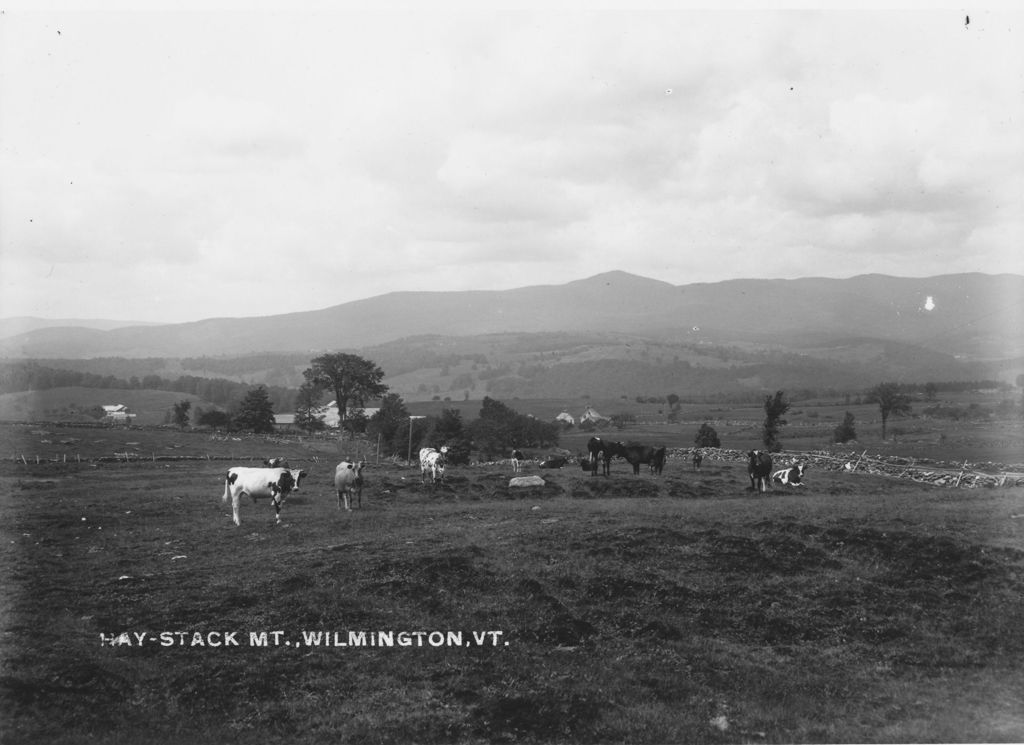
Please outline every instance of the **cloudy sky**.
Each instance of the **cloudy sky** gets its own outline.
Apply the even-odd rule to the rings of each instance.
[[[800,10],[603,9],[592,13],[559,6],[473,12],[455,6],[378,12],[303,10],[148,12],[32,10],[8,6],[0,16],[0,317],[95,318],[172,322],[312,310],[397,290],[496,289],[562,283],[617,269],[682,284],[750,277],[845,277],[872,272],[914,277],[974,271],[1024,273],[1024,12],[1010,9]]]

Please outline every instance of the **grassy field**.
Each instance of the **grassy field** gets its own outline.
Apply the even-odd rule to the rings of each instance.
[[[525,471],[545,478],[544,487],[511,489],[505,464],[449,468],[445,484],[434,490],[420,483],[418,470],[388,463],[368,467],[362,509],[339,511],[330,485],[337,443],[228,439],[134,430],[34,430],[0,426],[0,452],[15,452],[32,438],[103,452],[129,447],[148,456],[126,462],[0,462],[4,560],[0,741],[7,743],[606,742],[1024,742],[1024,488],[954,490],[860,474],[810,471],[807,487],[754,496],[741,463],[708,460],[700,472],[672,459],[662,477],[631,476],[620,462],[607,480],[576,469]],[[275,524],[269,503],[242,503],[240,528],[221,499],[223,460],[156,461],[159,453],[239,459],[284,454],[311,473]]]

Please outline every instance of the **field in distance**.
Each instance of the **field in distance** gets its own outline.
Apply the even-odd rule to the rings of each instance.
[[[742,463],[708,459],[698,473],[676,458],[660,478],[616,464],[611,478],[589,476],[576,467],[553,471],[528,464],[525,473],[544,476],[544,487],[512,489],[506,463],[449,468],[443,486],[421,484],[419,469],[389,462],[368,466],[361,510],[339,511],[331,482],[337,442],[288,446],[284,441],[198,438],[153,430],[183,452],[201,444],[217,457],[287,455],[309,470],[309,477],[285,505],[279,526],[267,501],[243,503],[237,529],[222,498],[225,462],[204,460],[26,464],[5,457],[0,473],[4,582],[0,708],[4,713],[3,742],[425,742],[1020,742],[1024,735],[1024,487],[955,490],[862,474],[811,470],[806,487],[753,495]],[[1,427],[2,447],[10,452],[13,427]],[[127,438],[151,431],[119,430]]]

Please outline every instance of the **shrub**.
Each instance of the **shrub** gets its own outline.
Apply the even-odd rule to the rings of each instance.
[[[713,447],[717,448],[721,446],[720,440],[714,428],[705,421],[701,426],[695,437],[694,442],[697,447]]]
[[[856,440],[856,434],[854,426],[854,417],[852,413],[847,410],[843,422],[836,427],[834,431],[833,438],[834,442],[841,443],[845,443],[851,441]]]

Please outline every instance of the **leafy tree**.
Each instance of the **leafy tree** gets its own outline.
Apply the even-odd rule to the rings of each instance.
[[[478,449],[488,458],[497,453],[502,453],[510,446],[515,437],[514,429],[516,412],[503,403],[486,395],[482,402],[479,418],[474,421],[470,427],[473,439]]]
[[[782,417],[790,408],[791,404],[785,399],[785,393],[780,390],[772,396],[766,396],[764,406],[766,417],[763,425],[762,442],[772,453],[781,450],[781,443],[779,439],[780,430],[787,422]]]
[[[295,414],[294,422],[296,426],[310,433],[321,431],[325,429],[324,414],[318,412],[321,406],[323,390],[321,387],[307,381],[300,386],[296,399]]]
[[[444,409],[439,417],[433,421],[433,427],[428,439],[449,446],[447,460],[456,465],[469,463],[472,443],[459,411],[455,409]]]
[[[496,399],[484,397],[479,418],[470,424],[469,430],[476,447],[487,457],[507,452],[510,447],[544,447],[557,445],[560,429],[558,425],[551,422],[543,422],[535,418],[520,414]]]
[[[303,374],[307,382],[333,392],[343,427],[346,419],[349,405],[364,406],[367,400],[379,398],[388,392],[388,387],[382,383],[384,372],[373,362],[356,355],[344,353],[335,353],[320,356],[312,359],[310,368],[306,369]]]
[[[191,402],[187,400],[183,400],[173,405],[172,416],[172,420],[175,425],[182,429],[189,425]]]
[[[256,433],[269,433],[274,431],[274,414],[271,402],[266,387],[261,385],[250,390],[241,401],[234,417],[235,424],[241,429],[250,430]]]
[[[444,409],[434,425],[433,434],[438,440],[446,444],[451,441],[465,437],[465,428],[460,412],[456,409]]]
[[[902,391],[899,385],[895,383],[881,383],[867,393],[868,402],[878,403],[882,421],[882,439],[884,442],[886,435],[886,424],[890,415],[910,414],[911,405],[908,397]]]
[[[716,431],[712,426],[705,422],[701,426],[696,435],[693,443],[698,447],[721,447],[720,439]]]
[[[854,416],[850,411],[846,411],[843,422],[835,428],[833,438],[836,443],[844,443],[858,439],[857,438],[854,425]]]
[[[388,393],[382,398],[380,409],[367,421],[366,432],[373,440],[379,436],[383,452],[393,455],[406,455],[409,444],[410,422],[409,413],[400,395],[393,393]],[[416,438],[414,444],[418,447],[420,439]]]
[[[197,423],[201,426],[207,426],[215,428],[229,428],[232,422],[230,415],[224,411],[216,410],[208,410],[201,413],[197,418]]]

